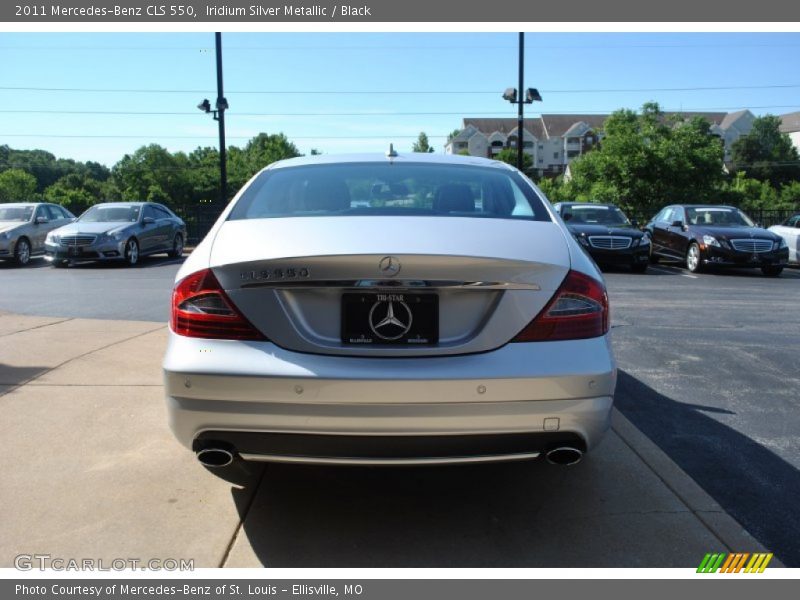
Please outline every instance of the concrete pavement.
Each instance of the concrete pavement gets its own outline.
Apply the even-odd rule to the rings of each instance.
[[[195,559],[195,567],[354,567],[403,566],[436,567],[494,566],[499,567],[693,567],[710,551],[761,551],[765,550],[650,441],[617,412],[613,429],[598,451],[573,468],[558,468],[543,462],[438,468],[333,468],[274,465],[255,469],[252,479],[237,486],[209,474],[173,438],[167,427],[160,368],[167,330],[162,323],[36,317],[0,313],[0,434],[6,448],[0,499],[4,525],[0,543],[0,567],[12,567],[17,554],[46,554],[63,558]]]

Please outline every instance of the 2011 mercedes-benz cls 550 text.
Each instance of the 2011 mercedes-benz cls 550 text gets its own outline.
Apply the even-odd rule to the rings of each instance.
[[[601,274],[554,215],[546,199],[531,182],[510,166],[485,159],[390,153],[386,155],[298,158],[271,164],[244,186],[178,272],[173,293],[169,342],[163,365],[170,420],[175,436],[207,466],[226,466],[236,459],[326,463],[411,464],[525,459],[545,455],[553,463],[572,464],[599,442],[609,425],[617,372],[609,344],[609,306]]]

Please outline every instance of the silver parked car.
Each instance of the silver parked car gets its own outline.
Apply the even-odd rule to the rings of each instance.
[[[0,205],[0,260],[13,260],[19,265],[27,265],[32,257],[44,254],[45,238],[49,232],[74,220],[74,215],[64,208],[58,205],[46,203],[9,203]]]
[[[789,255],[788,260],[789,264],[800,264],[800,212],[785,220],[782,224],[773,226],[768,230],[780,236],[785,242],[789,250]]]
[[[57,267],[77,261],[123,260],[129,265],[136,265],[140,257],[164,252],[173,257],[180,257],[183,253],[186,231],[185,223],[164,205],[150,202],[112,202],[94,205],[86,211],[73,223],[48,234],[45,244],[46,259]]]
[[[600,441],[609,424],[617,374],[609,342],[609,307],[602,275],[555,215],[543,194],[517,170],[501,162],[462,156],[400,155],[391,151],[385,156],[309,157],[276,162],[259,173],[240,191],[175,276],[168,347],[163,364],[170,424],[177,438],[207,466],[227,466],[235,460],[372,464],[413,464],[526,459],[544,455],[553,463],[572,464]]]

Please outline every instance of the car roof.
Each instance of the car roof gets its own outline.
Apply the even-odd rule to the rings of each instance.
[[[51,203],[31,202],[13,202],[11,203],[0,203],[0,207],[25,207],[36,206],[44,204],[49,204]]]
[[[162,206],[160,204],[151,202],[134,201],[130,202],[126,201],[122,201],[120,202],[110,202],[98,203],[92,206],[94,207],[115,206],[128,207],[137,206],[141,206],[151,204]]]
[[[456,165],[488,167],[514,171],[513,167],[504,162],[480,157],[445,154],[404,152],[396,152],[396,156],[390,157],[383,153],[328,154],[298,157],[275,162],[266,167],[268,170],[309,165],[327,165],[357,163],[390,163]]]

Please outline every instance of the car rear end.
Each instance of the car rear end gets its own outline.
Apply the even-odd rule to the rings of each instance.
[[[176,279],[164,373],[171,426],[177,438],[209,465],[226,465],[233,457],[291,462],[401,464],[525,459],[548,454],[554,462],[571,463],[598,443],[609,426],[616,372],[608,337],[608,301],[600,273],[553,216],[533,186],[513,169],[492,161],[402,158],[307,163],[292,160],[261,173],[246,186],[183,266]]]

